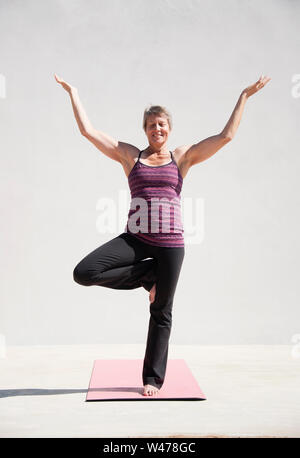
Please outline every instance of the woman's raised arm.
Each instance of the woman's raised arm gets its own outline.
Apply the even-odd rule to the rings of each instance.
[[[102,152],[107,156],[123,164],[127,160],[127,156],[131,150],[138,149],[132,145],[118,141],[101,131],[95,129],[90,122],[79,97],[77,88],[73,87],[55,74],[54,75],[56,80],[68,93],[70,97],[75,117],[81,134],[89,140]]]
[[[263,75],[254,83],[243,90],[228,121],[221,133],[214,135],[203,140],[198,143],[191,145],[185,145],[176,149],[177,154],[180,158],[180,163],[183,163],[182,167],[186,172],[190,167],[203,161],[209,158],[234,138],[242,116],[245,104],[248,98],[263,88],[271,78]]]

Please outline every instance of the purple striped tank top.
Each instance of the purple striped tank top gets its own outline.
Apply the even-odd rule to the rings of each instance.
[[[171,151],[171,162],[158,166],[150,166],[140,162],[141,151],[135,164],[129,174],[128,179],[131,195],[131,202],[125,232],[129,233],[142,241],[151,245],[169,247],[184,247],[184,232],[181,214],[181,192],[183,179],[176,162]]]

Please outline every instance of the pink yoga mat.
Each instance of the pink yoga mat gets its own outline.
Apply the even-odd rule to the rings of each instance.
[[[176,399],[206,399],[197,382],[184,360],[180,359],[168,360],[164,384],[157,394],[152,396],[143,396],[142,370],[143,366],[143,360],[95,360],[86,399],[86,401],[115,400],[121,400]]]

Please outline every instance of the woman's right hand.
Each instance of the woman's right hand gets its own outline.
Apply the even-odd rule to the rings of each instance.
[[[59,77],[58,76],[58,75],[54,73],[55,78],[58,83],[60,83],[63,88],[69,93],[73,90],[76,90],[76,88],[72,86]]]

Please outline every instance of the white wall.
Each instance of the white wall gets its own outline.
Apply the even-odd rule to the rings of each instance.
[[[103,197],[111,198],[117,204],[121,192],[130,194],[122,166],[104,155],[79,134],[67,93],[54,81],[54,71],[78,88],[82,102],[93,124],[118,139],[145,149],[147,143],[142,127],[142,112],[149,103],[165,105],[173,113],[174,127],[169,144],[170,148],[199,141],[222,130],[229,118],[241,91],[264,73],[272,78],[266,87],[248,100],[240,126],[234,139],[210,159],[193,167],[184,181],[182,198],[203,203],[204,236],[202,241],[186,244],[186,254],[175,297],[171,344],[289,344],[293,334],[299,333],[299,283],[300,251],[298,238],[300,230],[299,205],[299,124],[300,102],[291,79],[299,73],[299,40],[300,2],[284,0],[223,1],[173,0],[87,0],[17,1],[1,0],[0,8],[2,96],[0,102],[1,154],[1,312],[0,332],[9,344],[145,343],[149,316],[148,294],[145,290],[121,291],[97,287],[83,287],[73,281],[73,268],[84,256],[122,231],[99,233],[96,224],[99,213],[96,206]],[[120,227],[125,227],[126,215],[117,214]]]

